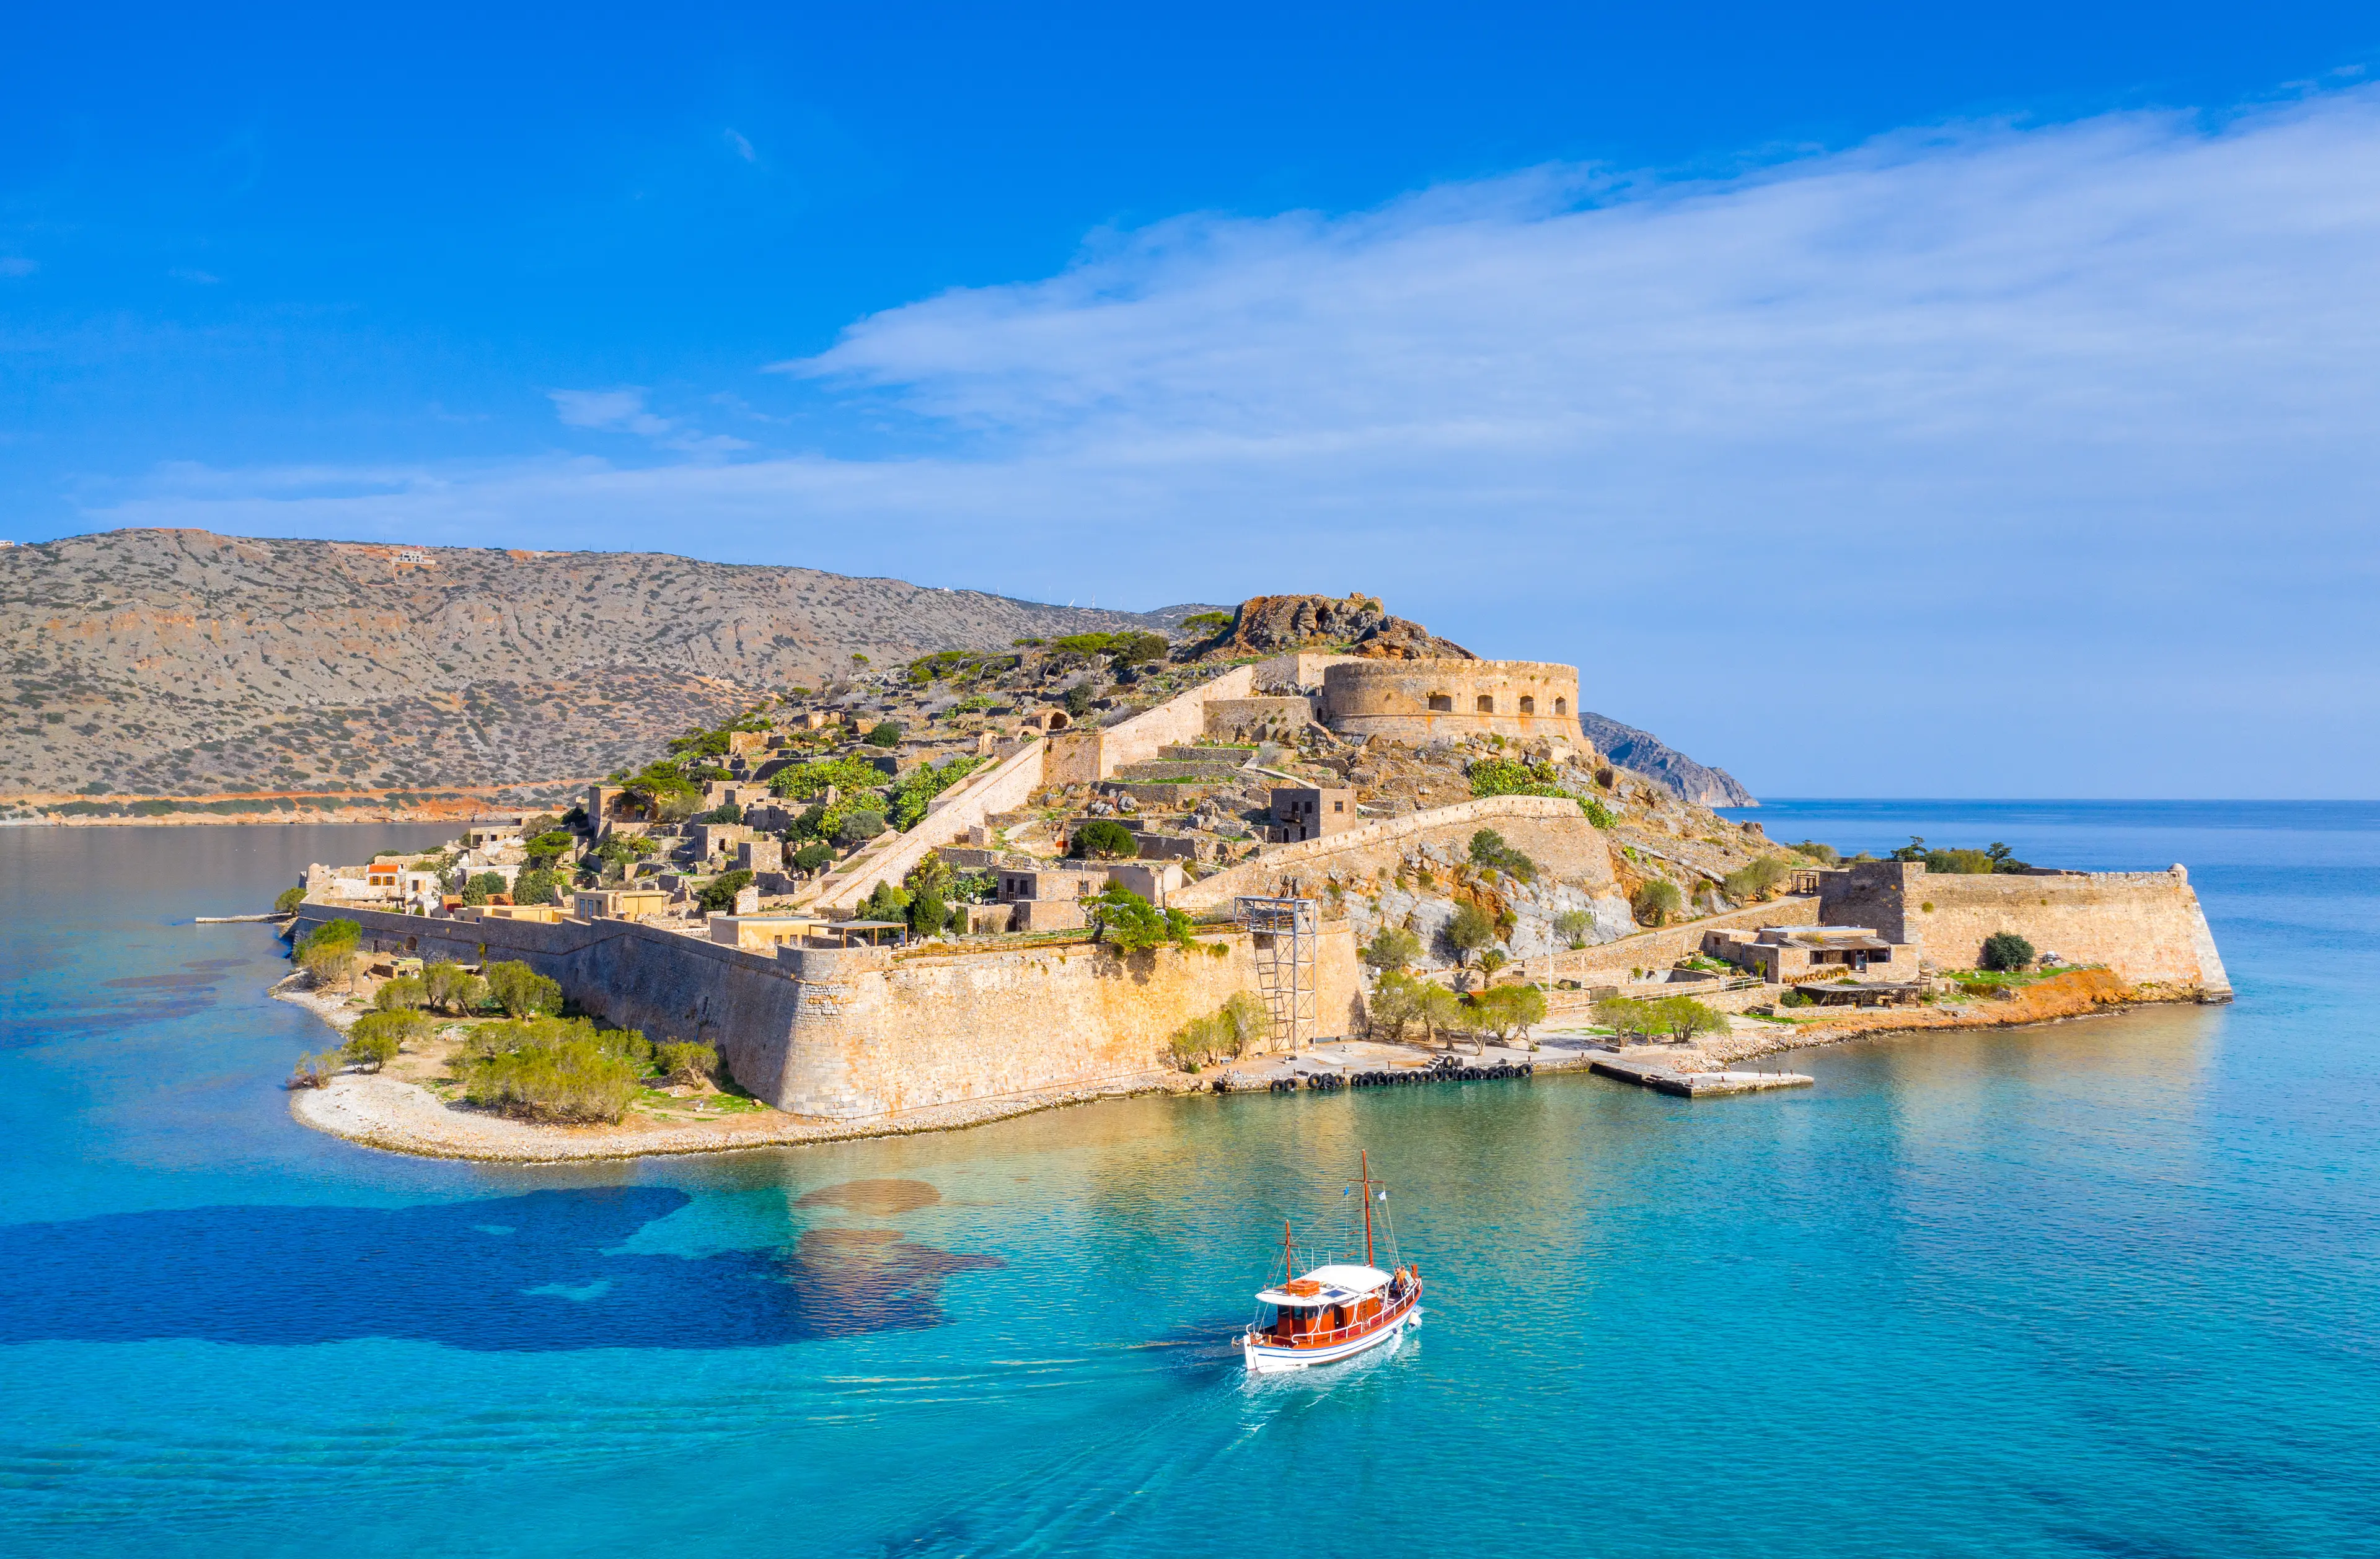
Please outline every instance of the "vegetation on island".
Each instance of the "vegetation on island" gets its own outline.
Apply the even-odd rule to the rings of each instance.
[[[1593,1013],[1597,1023],[1622,1038],[1641,1040],[1661,1035],[1678,1041],[1687,1041],[1703,1033],[1723,1032],[1728,1025],[1725,1015],[1705,1003],[1682,995],[1646,999],[1612,997],[1597,1003]]]
[[[1241,1057],[1270,1034],[1271,1017],[1263,1001],[1252,992],[1236,991],[1213,1013],[1193,1020],[1171,1034],[1166,1045],[1169,1058],[1183,1070],[1195,1072],[1202,1064]]]

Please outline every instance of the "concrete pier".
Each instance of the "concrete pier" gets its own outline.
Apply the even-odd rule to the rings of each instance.
[[[1736,1094],[1773,1089],[1813,1086],[1815,1079],[1806,1074],[1736,1070],[1704,1071],[1680,1071],[1659,1059],[1606,1057],[1589,1062],[1593,1073],[1670,1094],[1689,1098]]]

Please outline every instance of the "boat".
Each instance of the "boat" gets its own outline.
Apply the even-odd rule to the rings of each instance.
[[[1358,1182],[1364,1200],[1364,1262],[1326,1262],[1300,1275],[1291,1225],[1284,1223],[1281,1280],[1257,1292],[1258,1316],[1239,1339],[1247,1371],[1256,1374],[1276,1373],[1344,1360],[1398,1341],[1407,1328],[1420,1325],[1423,1281],[1418,1266],[1397,1262],[1390,1232],[1392,1271],[1377,1265],[1373,1217],[1374,1202],[1386,1203],[1387,1188],[1368,1176],[1368,1154],[1364,1154]]]

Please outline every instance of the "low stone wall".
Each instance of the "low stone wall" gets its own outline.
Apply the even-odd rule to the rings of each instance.
[[[2166,872],[2047,875],[1934,875],[1916,863],[1880,862],[1820,875],[1823,924],[1873,925],[1889,940],[1920,942],[1925,961],[1939,969],[1975,967],[1985,937],[1998,931],[2014,931],[2041,952],[2057,952],[2066,962],[2104,964],[2128,983],[2229,995],[2230,984],[2187,872],[2178,865]]]
[[[1518,961],[1507,967],[1524,978],[1544,984],[1569,978],[1591,985],[1625,983],[1633,969],[1668,969],[1681,959],[1701,952],[1706,934],[1718,930],[1744,931],[1768,925],[1803,925],[1818,924],[1819,900],[1815,896],[1791,896],[1664,927],[1649,929],[1591,947]]]
[[[1170,900],[1171,906],[1195,913],[1219,907],[1238,895],[1276,895],[1293,878],[1309,896],[1328,875],[1359,878],[1383,867],[1393,869],[1402,844],[1451,828],[1496,828],[1555,876],[1604,883],[1613,881],[1608,848],[1574,802],[1560,797],[1498,796],[1366,823],[1322,838],[1266,849],[1257,858],[1185,887]],[[1532,823],[1566,824],[1559,835],[1524,840],[1512,834],[1513,827]]]
[[[365,949],[465,962],[517,960],[557,982],[577,1008],[656,1039],[698,1040],[717,1046],[735,1082],[788,1113],[849,1119],[1042,1088],[1090,1085],[1153,1070],[1166,1035],[1257,982],[1248,937],[1235,932],[1202,938],[1225,947],[1223,958],[1167,949],[1125,959],[1087,944],[903,957],[874,949],[783,949],[773,958],[626,921],[564,921],[549,924],[425,918],[309,903],[298,912],[298,934],[334,917],[357,921]],[[1343,925],[1323,928],[1317,968],[1319,1033],[1350,1033],[1361,1023],[1361,997],[1352,935]]]

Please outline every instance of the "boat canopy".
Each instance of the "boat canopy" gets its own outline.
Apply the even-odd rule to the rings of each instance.
[[[1372,1267],[1354,1264],[1333,1264],[1318,1267],[1294,1282],[1261,1291],[1256,1296],[1257,1302],[1282,1307],[1305,1308],[1350,1303],[1391,1283],[1392,1274]]]

